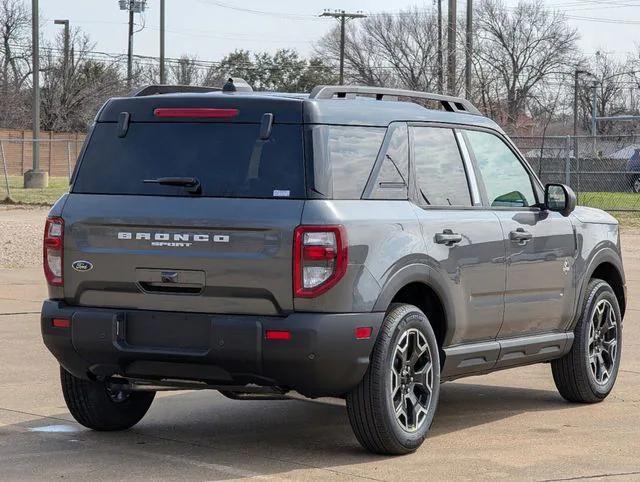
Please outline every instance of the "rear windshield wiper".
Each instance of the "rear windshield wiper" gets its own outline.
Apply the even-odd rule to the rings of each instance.
[[[192,194],[201,194],[201,183],[197,178],[193,177],[163,177],[159,178],[153,179],[148,179],[141,181],[144,183],[153,183],[162,185],[175,186],[181,186],[186,188],[186,191]]]

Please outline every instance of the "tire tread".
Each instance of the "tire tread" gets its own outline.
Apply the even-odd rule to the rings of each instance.
[[[574,331],[575,335],[574,343],[569,353],[559,359],[552,361],[551,365],[554,382],[561,396],[568,401],[576,403],[596,403],[602,401],[609,393],[599,393],[594,390],[589,382],[587,369],[584,362],[586,355],[583,339],[586,328],[584,324],[590,323],[589,313],[596,299],[604,288],[613,293],[609,284],[599,278],[592,278],[587,285],[587,295],[582,306],[580,317]],[[588,330],[585,335],[588,336]]]
[[[108,395],[103,383],[77,378],[60,366],[60,378],[63,395],[67,406],[71,414],[77,422],[86,427],[99,431],[111,431],[124,430],[130,428],[141,420],[148,410],[155,396],[155,392],[137,392],[131,393],[128,400],[120,403],[113,402]]]
[[[384,360],[382,356],[377,356],[378,352],[390,344],[398,323],[409,313],[417,311],[424,315],[416,306],[404,304],[394,304],[390,307],[375,344],[371,357],[370,366],[360,384],[347,395],[347,411],[355,436],[362,446],[373,453],[382,454],[405,454],[413,451],[422,443],[423,437],[415,446],[409,447],[397,440],[385,425],[384,420],[385,415],[381,408],[385,402],[382,398],[384,394],[384,388],[382,379],[374,374],[385,373]]]

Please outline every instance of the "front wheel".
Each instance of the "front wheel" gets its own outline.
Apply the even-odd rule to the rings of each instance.
[[[386,316],[372,352],[369,368],[360,384],[347,395],[346,402],[350,422],[359,443],[369,451],[380,454],[397,455],[413,452],[421,445],[426,437],[433,420],[439,396],[440,382],[440,363],[437,342],[429,321],[423,312],[415,306],[404,304],[392,305]]]
[[[98,431],[116,431],[130,428],[139,422],[147,412],[155,396],[155,392],[135,392],[113,391],[109,389],[105,382],[86,380],[75,377],[60,366],[61,385],[66,404],[71,414],[77,422],[86,427]]]
[[[552,361],[552,372],[557,389],[565,399],[572,402],[593,403],[601,401],[608,396],[614,386],[619,368],[622,344],[622,318],[617,298],[609,284],[599,279],[592,279],[588,285],[582,312],[575,328],[573,345],[569,353],[562,358]]]

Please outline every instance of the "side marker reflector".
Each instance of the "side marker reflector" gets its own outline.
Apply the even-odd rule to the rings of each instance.
[[[58,328],[70,328],[70,320],[68,319],[53,319],[52,322],[52,326]]]
[[[291,335],[290,331],[282,330],[266,330],[265,334],[265,338],[268,340],[289,340],[291,339]]]
[[[371,337],[372,333],[372,327],[357,327],[355,330],[355,335],[356,339],[368,339]]]

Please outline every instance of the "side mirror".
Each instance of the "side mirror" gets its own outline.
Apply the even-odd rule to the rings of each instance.
[[[567,216],[573,212],[577,203],[577,199],[574,191],[569,186],[562,184],[547,184],[545,187],[545,208],[550,211],[558,212],[564,216]]]

